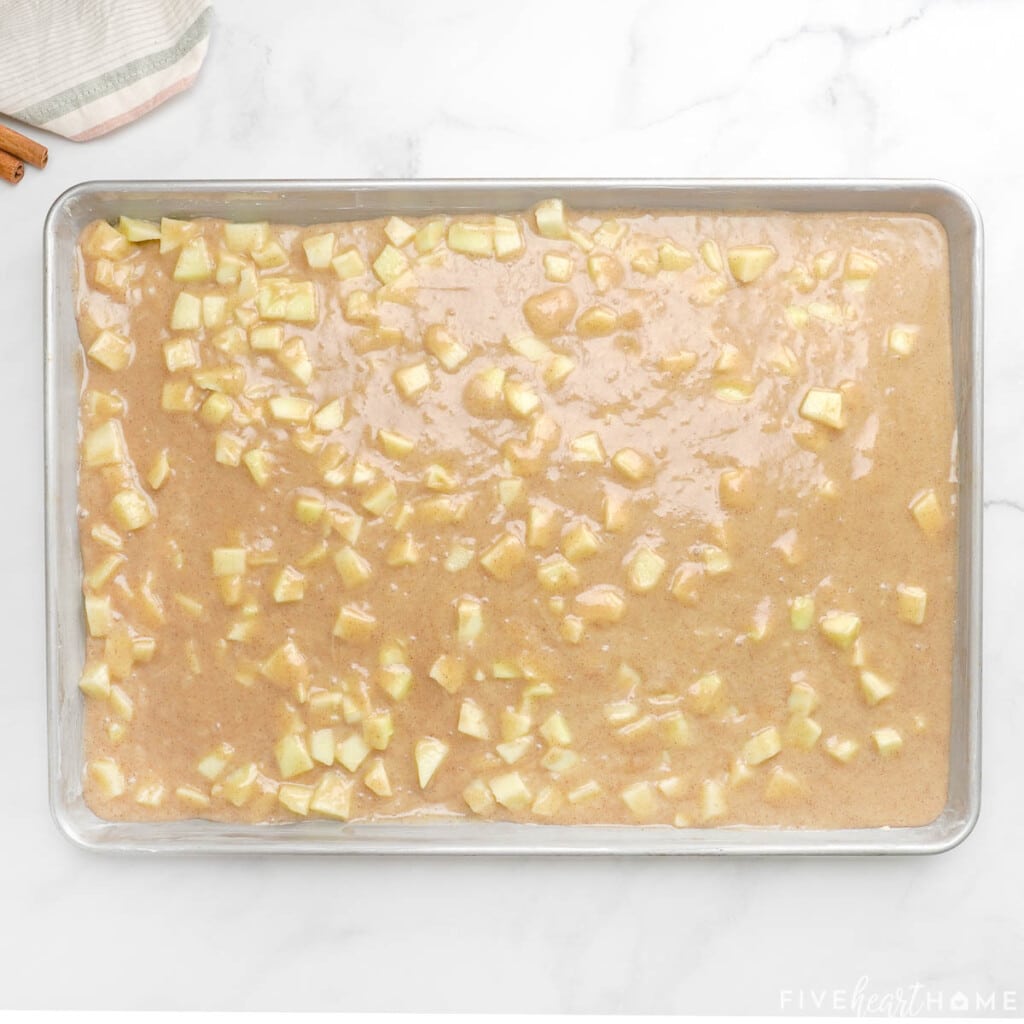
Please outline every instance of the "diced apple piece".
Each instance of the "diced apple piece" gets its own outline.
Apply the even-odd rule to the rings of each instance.
[[[372,567],[368,561],[350,546],[346,545],[337,552],[334,557],[334,564],[346,588],[352,589],[366,583],[372,576]]]
[[[507,406],[514,415],[520,418],[528,418],[540,407],[540,400],[535,391],[523,382],[515,381],[507,381],[504,386],[504,395]]]
[[[257,766],[251,762],[236,769],[225,778],[222,784],[222,794],[227,801],[236,807],[242,807],[248,802],[252,795],[257,781],[258,773]]]
[[[370,747],[362,735],[358,733],[352,733],[346,739],[339,741],[336,747],[335,760],[350,772],[356,772],[370,754]]]
[[[272,417],[278,422],[289,424],[304,424],[309,422],[315,410],[315,404],[312,400],[290,395],[278,395],[270,398],[269,405]]]
[[[816,691],[809,683],[797,681],[792,687],[787,704],[788,708],[794,715],[809,716],[818,707],[819,699]]]
[[[473,701],[466,699],[461,703],[457,728],[460,733],[477,739],[486,740],[490,739],[490,732],[483,709]]]
[[[494,578],[505,581],[512,579],[515,574],[525,561],[526,551],[524,544],[518,537],[510,533],[506,533],[496,541],[481,555],[480,564]]]
[[[402,663],[382,666],[378,679],[379,684],[392,700],[399,701],[404,700],[413,685],[413,675],[411,669]]]
[[[570,442],[571,461],[598,464],[603,463],[607,457],[599,435],[593,432],[589,432],[574,439]]]
[[[447,238],[448,248],[464,255],[482,257],[494,255],[495,251],[495,240],[494,231],[491,226],[465,222],[454,222],[448,227]]]
[[[719,500],[723,507],[736,511],[746,511],[754,507],[756,499],[755,490],[750,470],[743,468],[734,468],[723,471],[719,478]]]
[[[271,238],[269,224],[265,222],[254,222],[250,223],[229,223],[224,226],[224,237],[228,248],[235,252],[248,253],[262,249],[269,244]]]
[[[894,691],[894,687],[891,683],[874,673],[863,669],[860,674],[860,686],[863,697],[869,706],[874,706],[891,696]]]
[[[153,509],[146,496],[133,488],[126,488],[115,495],[110,504],[110,511],[112,516],[123,530],[130,532],[140,529],[147,525],[153,519]]]
[[[575,603],[584,619],[589,622],[605,624],[621,621],[625,611],[625,601],[618,588],[608,584],[598,584],[587,589],[576,595]]]
[[[406,400],[412,401],[431,384],[431,376],[429,368],[426,363],[418,363],[408,366],[402,367],[395,371],[393,377],[396,386]]]
[[[389,480],[385,480],[370,490],[361,501],[362,507],[375,516],[382,516],[397,502],[397,491],[394,484]]]
[[[899,753],[903,745],[902,735],[893,727],[883,727],[875,730],[871,734],[877,750],[882,757],[890,757]]]
[[[844,321],[843,312],[835,303],[827,302],[810,302],[807,307],[807,311],[811,317],[820,321],[837,326],[842,325]]]
[[[552,282],[561,283],[569,282],[573,273],[573,259],[566,254],[555,252],[548,252],[543,257],[543,264],[546,278]]]
[[[673,711],[662,717],[663,730],[666,741],[674,746],[689,746],[693,741],[693,733],[689,723],[681,711]]]
[[[830,736],[825,741],[824,746],[827,753],[836,760],[842,763],[849,763],[859,750],[859,744],[855,741],[851,739],[841,739],[836,736]]]
[[[543,560],[537,568],[537,579],[541,586],[550,591],[557,591],[575,588],[579,583],[579,573],[573,564],[560,554],[554,554]]]
[[[637,593],[646,593],[654,589],[661,579],[666,567],[666,561],[651,548],[647,546],[641,546],[627,563],[627,576],[629,589]]]
[[[701,783],[700,796],[700,816],[702,821],[706,822],[724,816],[727,811],[727,806],[725,789],[721,781],[714,779],[706,779]]]
[[[424,346],[431,354],[435,356],[447,372],[452,373],[469,357],[469,351],[451,335],[449,331],[439,325],[431,325],[426,330],[424,336]]]
[[[498,755],[505,763],[510,765],[519,762],[534,746],[534,740],[532,736],[525,736],[512,740],[506,741],[495,746],[495,750]]]
[[[755,766],[774,757],[781,751],[782,745],[778,730],[774,725],[762,729],[752,735],[744,745],[742,752],[743,761],[748,765]]]
[[[289,688],[306,683],[309,678],[309,669],[307,660],[298,647],[293,639],[289,638],[266,659],[259,667],[260,673],[271,682],[283,688]]]
[[[620,794],[623,801],[636,818],[643,820],[651,817],[657,812],[658,799],[657,792],[653,783],[641,780],[626,787]]]
[[[105,662],[87,662],[79,679],[79,688],[85,695],[98,699],[104,699],[109,696],[111,685],[109,668]]]
[[[713,576],[722,575],[731,571],[732,567],[732,560],[728,553],[716,545],[705,544],[700,547],[700,555],[706,572]]]
[[[843,413],[843,396],[841,391],[827,388],[813,387],[806,392],[799,410],[800,416],[810,421],[822,424],[834,429],[842,429],[845,424]]]
[[[601,547],[601,542],[594,530],[584,521],[580,520],[570,525],[562,534],[561,547],[564,554],[571,562],[577,563],[585,560],[597,554]]]
[[[383,759],[378,757],[372,760],[370,766],[363,779],[364,785],[374,794],[383,798],[388,798],[392,796],[392,789],[390,781]]]
[[[851,249],[847,254],[844,266],[843,276],[846,281],[857,282],[869,280],[877,271],[879,266],[877,261],[864,253]]]
[[[182,248],[173,273],[174,280],[183,282],[206,281],[213,277],[215,266],[205,241],[201,235],[188,241]]]
[[[261,487],[265,486],[271,478],[273,467],[273,457],[269,452],[262,449],[253,449],[243,454],[242,459],[254,482]]]
[[[293,783],[284,783],[278,787],[277,795],[279,803],[287,809],[300,816],[308,816],[314,790],[309,786]]]
[[[470,598],[463,598],[458,601],[456,606],[457,616],[457,636],[460,644],[468,645],[478,638],[483,629],[482,605],[478,600]]]
[[[279,604],[296,602],[304,599],[305,587],[305,575],[292,566],[288,565],[279,572],[272,585],[272,595],[275,602]]]
[[[303,240],[303,248],[305,252],[308,265],[314,269],[325,269],[331,265],[335,241],[335,237],[333,233],[328,232],[308,237]]]
[[[88,348],[88,356],[107,369],[115,372],[123,370],[131,363],[134,352],[134,348],[131,342],[125,337],[110,330],[103,330]]]
[[[620,284],[623,278],[623,270],[621,265],[615,257],[608,253],[593,253],[587,257],[587,272],[597,291],[602,293]]]
[[[257,295],[257,308],[261,317],[266,320],[286,321],[300,323],[314,322],[317,318],[317,293],[313,282],[282,277],[264,278],[260,283]]]
[[[521,255],[525,249],[525,243],[517,222],[511,218],[499,216],[495,218],[493,235],[495,256],[499,259],[509,259]]]
[[[281,777],[285,779],[289,779],[309,771],[315,766],[311,757],[304,737],[299,734],[290,734],[278,741],[274,748],[275,757]]]
[[[922,625],[925,619],[927,602],[927,592],[921,587],[902,584],[897,585],[898,616],[902,621],[916,625]]]
[[[801,714],[796,714],[790,720],[786,728],[786,741],[800,749],[809,750],[814,746],[822,733],[822,728],[818,722],[811,718]]]
[[[807,631],[814,622],[815,606],[814,598],[809,595],[802,595],[793,598],[790,602],[790,622],[793,629],[797,631]]]
[[[558,747],[551,747],[539,761],[544,769],[558,775],[564,775],[576,768],[580,762],[580,756],[573,751]]]
[[[662,270],[671,271],[684,271],[689,269],[693,266],[695,261],[692,253],[672,242],[664,242],[657,249],[657,262]]]
[[[572,734],[564,715],[557,711],[549,715],[541,725],[539,730],[541,735],[550,746],[570,746],[573,739]]]
[[[631,448],[622,448],[612,456],[612,464],[622,477],[633,483],[639,483],[648,479],[653,473],[654,469],[653,464],[647,456]]]
[[[910,503],[909,508],[917,524],[926,535],[933,536],[942,532],[946,524],[946,517],[933,488],[918,493]]]
[[[691,698],[693,709],[700,714],[710,714],[720,702],[723,684],[720,676],[716,673],[709,673],[701,677],[689,687],[687,692]]]
[[[823,635],[832,643],[839,648],[845,650],[850,649],[860,633],[861,621],[857,615],[849,612],[831,611],[821,618],[819,622],[819,627]]]
[[[763,275],[775,261],[778,255],[777,250],[771,245],[745,245],[728,248],[727,255],[729,268],[734,278],[742,284],[749,284]]]
[[[284,340],[284,329],[280,324],[256,325],[249,330],[249,345],[255,351],[264,352],[262,351],[273,352],[279,351],[283,348]]]
[[[354,782],[336,771],[325,771],[321,777],[313,793],[309,806],[311,811],[325,816],[347,821],[351,815],[352,798],[354,787]]]
[[[526,538],[528,546],[532,548],[543,548],[548,546],[553,542],[557,525],[557,510],[550,506],[535,506],[531,507],[528,513]]]
[[[334,764],[336,749],[336,737],[332,728],[326,727],[314,731],[311,736],[310,745],[310,754],[313,760],[326,766]]]
[[[724,267],[720,249],[717,243],[713,240],[707,239],[700,244],[698,248],[701,258],[709,270],[715,273],[720,273]]]
[[[188,785],[179,787],[175,791],[175,796],[184,803],[191,807],[198,809],[204,809],[209,807],[211,802],[209,797],[195,786]]]
[[[780,766],[776,766],[771,769],[764,793],[765,800],[772,804],[782,804],[804,798],[808,792],[806,784],[795,775]]]
[[[550,199],[541,202],[535,207],[534,214],[538,234],[542,237],[552,239],[565,239],[569,237],[568,226],[563,203],[561,199]]]
[[[377,620],[369,611],[352,604],[341,607],[332,631],[333,635],[348,643],[355,644],[362,644],[367,642],[373,635],[376,629]]]
[[[614,332],[619,325],[619,317],[612,308],[602,305],[595,305],[581,312],[576,322],[576,332],[580,338],[593,338],[606,336]]]
[[[146,241],[157,240],[161,239],[161,231],[160,226],[157,222],[121,216],[118,225],[118,229],[129,242],[137,243]]]
[[[260,269],[276,269],[286,266],[288,262],[288,254],[277,239],[270,241],[262,247],[252,251],[252,259]]]
[[[244,449],[244,441],[237,436],[223,431],[217,435],[215,442],[215,461],[222,465],[236,467],[240,465]]]
[[[243,575],[247,570],[247,552],[245,548],[224,548],[214,548],[212,554],[213,574],[219,577]]]
[[[401,250],[392,245],[388,244],[382,250],[372,265],[374,273],[383,285],[387,285],[396,281],[410,269],[409,260]]]
[[[578,307],[578,302],[575,292],[567,286],[559,286],[531,296],[523,303],[523,314],[530,328],[539,338],[549,339],[564,332],[568,327]]]
[[[427,736],[417,741],[414,748],[414,755],[417,771],[417,775],[420,788],[424,790],[427,788],[449,751],[448,745],[438,738]]]
[[[464,685],[466,674],[466,666],[462,659],[444,653],[435,660],[428,673],[429,677],[450,694],[456,693]]]
[[[475,779],[466,786],[462,792],[462,796],[467,805],[476,814],[482,816],[490,815],[494,811],[495,801],[490,788],[483,780]]]
[[[127,449],[120,421],[111,419],[86,434],[83,443],[83,461],[86,466],[99,467],[123,462],[127,456]]]
[[[109,757],[101,757],[90,762],[88,768],[89,776],[104,799],[111,800],[123,795],[126,790],[126,781],[123,771],[115,760]]]
[[[85,254],[95,259],[104,258],[111,260],[122,260],[131,253],[131,246],[124,233],[116,229],[107,222],[97,222],[91,229],[84,241],[83,248]]]
[[[490,790],[498,803],[510,810],[522,810],[529,806],[532,801],[532,795],[526,784],[518,772],[512,772],[495,777],[489,781]]]
[[[903,325],[896,325],[889,330],[887,336],[887,347],[890,353],[898,357],[905,357],[910,355],[915,349],[919,332],[919,328],[915,326]]]

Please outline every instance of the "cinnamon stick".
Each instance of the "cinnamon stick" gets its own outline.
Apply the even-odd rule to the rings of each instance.
[[[46,166],[48,159],[48,149],[39,143],[4,125],[0,125],[0,149],[21,160],[41,169]]]
[[[22,161],[6,152],[0,151],[0,179],[7,181],[14,184],[20,181],[24,174],[24,165]]]

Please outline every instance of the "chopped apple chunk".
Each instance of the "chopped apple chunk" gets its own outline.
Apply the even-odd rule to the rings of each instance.
[[[436,682],[449,694],[454,694],[463,686],[466,676],[466,665],[462,659],[444,653],[436,659],[429,670],[429,677]]]
[[[123,795],[126,790],[126,780],[123,772],[117,761],[110,757],[102,757],[89,762],[88,770],[89,776],[102,797],[106,800],[112,800]]]
[[[891,727],[882,727],[873,731],[871,735],[878,752],[884,759],[896,755],[902,750],[903,740],[899,731]]]
[[[83,461],[86,466],[96,468],[123,462],[127,457],[127,449],[122,428],[119,421],[111,419],[86,434],[83,443]]]
[[[505,581],[512,579],[519,568],[523,565],[526,555],[526,550],[522,541],[512,533],[505,533],[486,550],[480,557],[480,565],[494,578]]]
[[[457,636],[460,644],[466,645],[471,644],[481,635],[484,626],[481,603],[477,600],[470,598],[463,598],[458,601],[456,606],[457,618]]]
[[[282,806],[296,814],[302,816],[308,815],[314,790],[309,786],[293,783],[283,783],[278,788],[277,793],[278,801]]]
[[[927,601],[927,592],[921,587],[903,584],[897,585],[897,605],[898,617],[903,621],[915,625],[922,625],[925,620]]]
[[[289,779],[309,771],[315,766],[303,736],[299,734],[290,734],[278,741],[274,748],[275,757],[282,778]]]
[[[666,568],[666,561],[651,548],[646,546],[641,546],[627,562],[627,576],[629,589],[637,593],[647,593],[654,589],[660,581]]]
[[[153,508],[148,498],[141,492],[133,488],[127,488],[118,492],[111,501],[110,506],[111,515],[122,529],[128,532],[133,532],[144,527],[153,520]]]
[[[891,696],[894,691],[893,685],[873,672],[862,670],[860,674],[860,686],[863,697],[869,706],[874,706]]]
[[[526,809],[532,803],[533,797],[528,787],[519,772],[512,772],[491,778],[489,786],[495,800],[504,807],[513,811]]]
[[[794,715],[786,726],[786,741],[801,749],[808,750],[814,746],[822,733],[822,727],[817,721],[804,715]]]
[[[317,293],[313,282],[281,277],[263,278],[260,283],[257,295],[257,308],[262,319],[302,323],[308,323],[317,320]]]
[[[898,357],[905,357],[911,355],[916,347],[919,331],[918,327],[906,325],[896,325],[888,331],[886,341],[889,352]]]
[[[908,506],[921,531],[928,536],[935,536],[942,532],[946,525],[946,517],[934,489],[928,489],[917,494]]]
[[[477,739],[486,740],[490,739],[490,732],[483,709],[472,700],[466,699],[461,703],[457,727],[460,733]]]
[[[393,794],[391,783],[383,759],[378,757],[372,760],[369,768],[363,778],[364,785],[377,796],[384,798],[390,798]]]
[[[173,273],[175,281],[191,282],[206,281],[213,277],[215,266],[205,241],[201,235],[186,242],[182,248]]]
[[[325,771],[315,788],[309,806],[310,811],[325,816],[347,821],[351,815],[354,782],[336,771]]]
[[[79,688],[85,695],[96,699],[106,699],[110,694],[111,683],[109,670],[106,662],[88,662],[83,669],[79,681]]]
[[[633,483],[639,483],[645,481],[653,474],[654,468],[652,461],[649,457],[631,448],[622,448],[612,456],[612,464],[622,477]]]
[[[833,644],[841,649],[847,650],[851,648],[859,635],[861,626],[861,619],[855,613],[836,611],[831,611],[819,620],[819,627],[823,635]]]
[[[427,736],[417,741],[414,748],[414,757],[416,765],[418,782],[421,789],[425,790],[428,786],[450,751],[448,745],[438,738]]]
[[[353,773],[357,771],[369,755],[371,749],[364,736],[357,733],[353,733],[337,743],[335,754],[335,760],[347,770]]]
[[[626,787],[620,794],[622,800],[636,818],[641,820],[651,818],[657,812],[658,802],[658,795],[654,784],[648,781],[638,781]]]
[[[841,391],[826,388],[812,387],[806,393],[800,406],[799,415],[805,419],[839,430],[843,428],[845,424],[843,412],[843,395]]]
[[[677,245],[673,242],[664,242],[658,247],[657,254],[658,267],[666,271],[685,271],[694,266],[695,260],[691,252]]]
[[[725,788],[721,781],[714,779],[707,779],[702,782],[700,792],[700,817],[704,823],[724,816],[727,812],[727,804]]]
[[[134,352],[134,348],[131,342],[123,336],[111,330],[103,330],[92,343],[87,350],[90,357],[105,368],[114,372],[123,370],[131,363]]]
[[[778,254],[773,245],[745,245],[728,248],[727,253],[727,258],[730,271],[735,279],[742,284],[748,284],[759,278],[770,268],[777,258]]]
[[[756,766],[776,756],[782,749],[781,739],[778,730],[775,726],[769,726],[753,734],[743,747],[742,756],[745,763],[752,766]]]

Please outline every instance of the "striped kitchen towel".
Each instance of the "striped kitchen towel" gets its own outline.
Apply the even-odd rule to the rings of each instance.
[[[0,0],[0,112],[14,119],[78,141],[94,138],[132,121],[192,85],[206,54],[212,13],[210,0]]]

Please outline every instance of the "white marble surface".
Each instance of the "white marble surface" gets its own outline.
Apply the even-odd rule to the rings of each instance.
[[[82,147],[54,140],[49,170],[0,193],[0,309],[6,412],[0,459],[10,485],[0,508],[0,608],[5,654],[0,693],[0,774],[5,825],[0,853],[0,1006],[653,1011],[775,1011],[781,990],[850,989],[865,974],[876,991],[920,983],[933,992],[1015,990],[1024,1006],[1024,818],[1020,802],[1024,718],[1019,649],[1024,510],[1021,300],[1024,269],[1024,155],[1018,106],[1024,7],[1010,2],[679,4],[622,0],[606,13],[593,4],[525,0],[499,5],[463,0],[291,4],[252,0],[220,6],[207,64],[196,87],[135,126]],[[58,835],[46,808],[43,683],[40,236],[47,206],[70,183],[97,177],[449,176],[925,176],[949,179],[974,194],[987,223],[985,781],[982,821],[962,848],[934,859],[818,860],[635,860],[107,859],[78,851]]]

